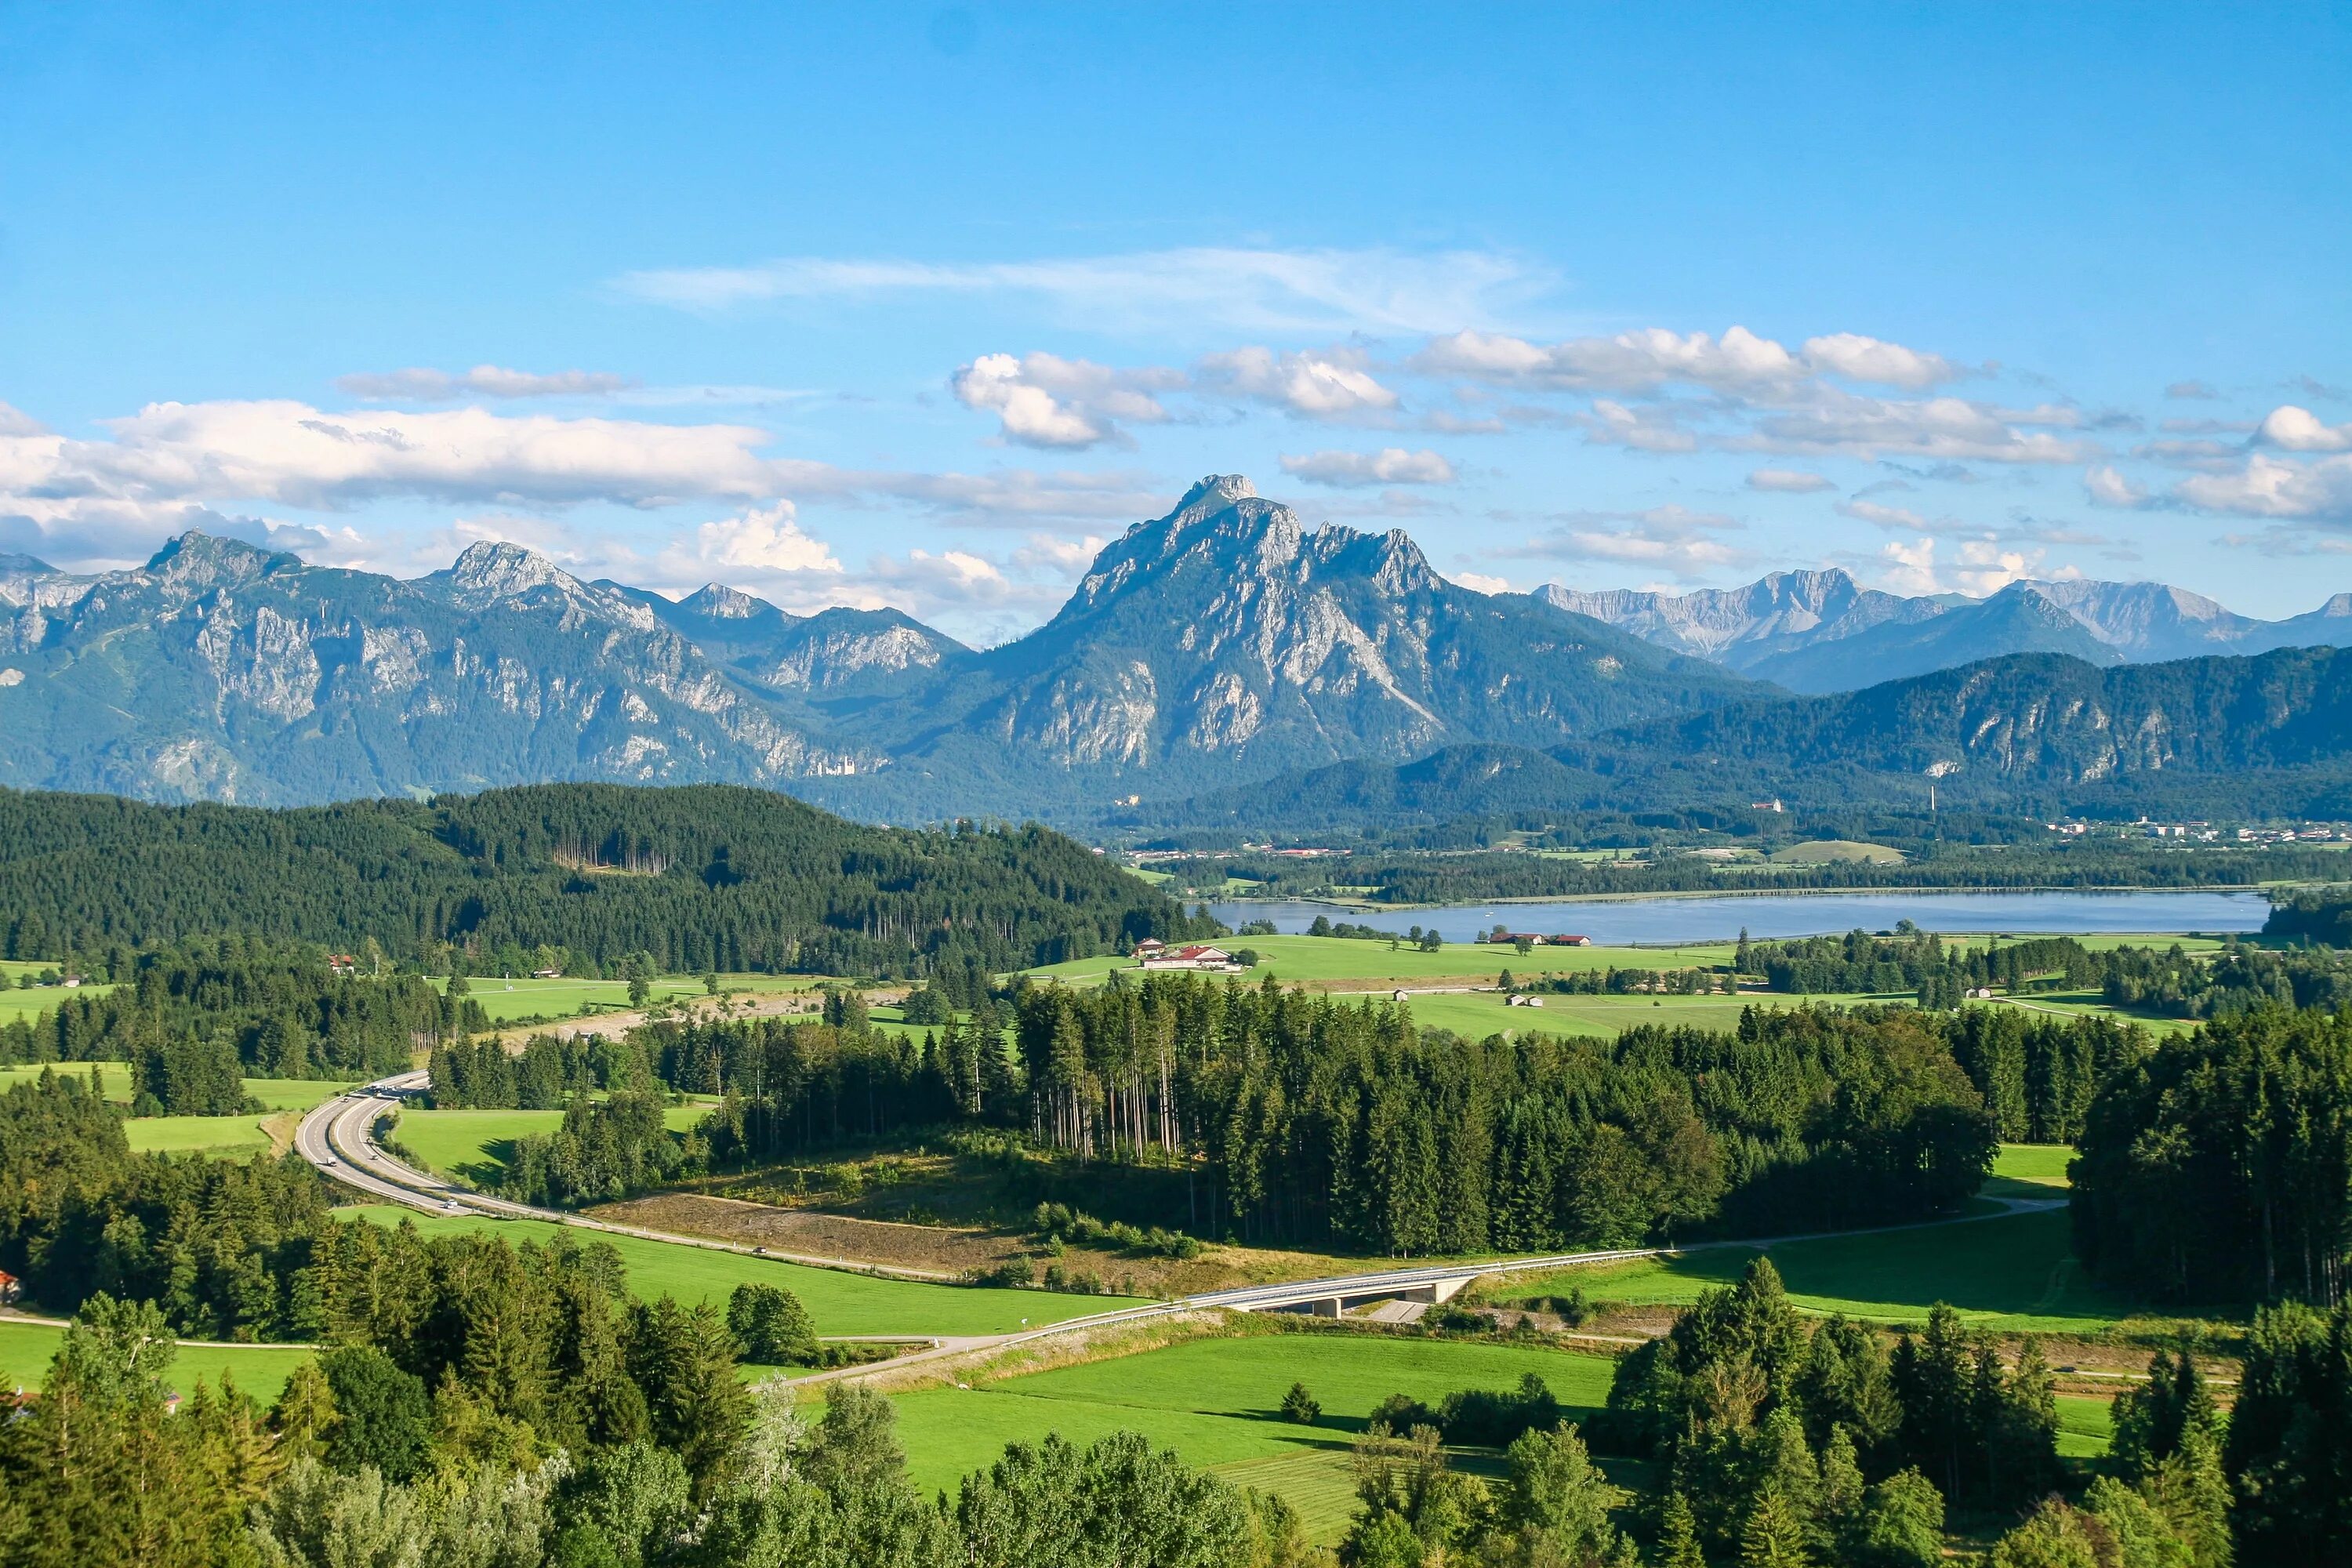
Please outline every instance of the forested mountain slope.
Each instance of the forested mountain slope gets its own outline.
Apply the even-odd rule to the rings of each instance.
[[[225,931],[357,948],[371,936],[397,956],[422,956],[444,942],[479,952],[553,944],[604,964],[643,952],[669,972],[719,968],[904,976],[978,963],[998,970],[1089,952],[1150,934],[1183,935],[1181,908],[1079,845],[1043,828],[912,831],[854,825],[780,795],[717,785],[663,790],[576,784],[526,787],[424,803],[384,800],[283,811],[203,805],[164,808],[110,797],[0,792],[0,930],[13,956],[41,957]]]
[[[1489,745],[1445,748],[1402,767],[1360,762],[1291,772],[1250,785],[1138,807],[1127,825],[1219,825],[1274,832],[1403,815],[1427,821],[1453,816],[1730,806],[1775,796],[1816,810],[1859,804],[1925,805],[1931,783],[1943,804],[2028,813],[2172,811],[2336,817],[2352,814],[2352,649],[2294,648],[2260,655],[2105,668],[2055,655],[2018,655],[1834,696],[1732,703],[1699,715],[1633,726],[1541,751]]]

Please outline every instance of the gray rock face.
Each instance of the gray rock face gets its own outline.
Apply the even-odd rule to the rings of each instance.
[[[887,759],[817,742],[806,719],[736,680],[630,598],[579,581],[532,552],[502,543],[474,546],[449,571],[411,583],[304,564],[299,558],[194,532],[173,542],[143,568],[85,578],[22,571],[0,574],[10,681],[0,685],[0,781],[19,787],[94,788],[158,799],[209,798],[271,805],[554,779],[772,784],[871,770]]]
[[[1402,531],[1374,535],[1332,525],[1309,530],[1291,509],[1260,497],[1240,476],[1210,476],[1192,488],[1166,517],[1136,525],[1104,550],[1055,618],[1029,637],[979,655],[921,696],[863,714],[847,732],[898,755],[907,773],[1024,772],[1034,789],[1096,799],[1202,780],[1218,782],[1346,757],[1407,759],[1454,741],[1505,736],[1541,744],[1633,718],[1702,709],[1744,685],[1698,662],[1677,658],[1587,617],[1563,614],[1526,595],[1485,595],[1443,581]]]

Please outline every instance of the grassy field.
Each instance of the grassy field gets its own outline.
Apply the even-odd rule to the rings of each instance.
[[[1325,1502],[1335,1459],[1341,1524],[1351,1503],[1344,1453],[1373,1405],[1396,1392],[1433,1403],[1455,1389],[1514,1387],[1529,1370],[1542,1376],[1565,1405],[1596,1409],[1604,1398],[1613,1363],[1606,1358],[1538,1348],[1349,1334],[1318,1335],[1278,1333],[1188,1342],[1156,1351],[954,1389],[926,1390],[896,1396],[911,1472],[924,1488],[944,1487],[994,1458],[1007,1441],[1035,1441],[1051,1431],[1081,1445],[1118,1429],[1139,1430],[1197,1465],[1236,1466],[1293,1460],[1291,1481],[1308,1481],[1302,1510]],[[1279,1419],[1278,1405],[1293,1380],[1303,1382],[1324,1407],[1320,1423],[1307,1427]],[[1259,1485],[1278,1484],[1277,1472],[1260,1471]]]
[[[309,1346],[214,1345],[178,1346],[171,1371],[171,1382],[184,1395],[198,1379],[216,1385],[224,1371],[232,1374],[238,1388],[266,1403],[274,1402],[295,1366],[314,1353]],[[43,1377],[65,1330],[50,1325],[0,1319],[0,1389],[36,1388]]]
[[[469,978],[470,994],[494,1024],[535,1018],[551,1021],[579,1016],[595,1011],[623,1011],[631,1008],[626,982],[571,979],[476,977]],[[736,973],[719,976],[723,989],[740,994],[807,990],[818,982],[815,976]],[[700,977],[668,977],[649,982],[653,1001],[708,994]]]
[[[46,1069],[55,1071],[59,1077],[73,1076],[87,1085],[91,1068],[97,1068],[100,1074],[101,1090],[109,1100],[127,1104],[131,1097],[127,1064],[120,1062],[73,1062],[47,1064]],[[35,1081],[46,1068],[41,1065],[0,1066],[0,1093],[20,1083]]]
[[[272,1112],[291,1110],[307,1110],[351,1087],[348,1081],[247,1078],[244,1079],[245,1089]],[[125,1105],[133,1098],[127,1063],[108,1061],[47,1064],[59,1076],[74,1076],[86,1083],[92,1067],[100,1069],[102,1093],[110,1100]],[[36,1080],[44,1069],[42,1065],[0,1067],[0,1092],[20,1082]]]
[[[603,1241],[614,1247],[625,1264],[630,1289],[648,1300],[667,1293],[688,1304],[708,1300],[722,1303],[737,1284],[749,1281],[778,1284],[794,1291],[806,1305],[821,1334],[989,1334],[1082,1317],[1131,1304],[1123,1299],[966,1287],[886,1279],[676,1244],[582,1230],[571,1233],[578,1242]],[[386,1226],[409,1218],[427,1236],[488,1229],[514,1245],[552,1242],[565,1228],[550,1222],[493,1219],[477,1215],[421,1215],[390,1205],[362,1205],[348,1213]]]
[[[2001,1145],[1993,1164],[1993,1178],[2003,1186],[1991,1190],[1996,1196],[2053,1197],[2063,1195],[2069,1185],[2068,1168],[2075,1152],[2071,1145],[2051,1145],[2011,1143]]]
[[[1815,1312],[1837,1312],[1889,1323],[1922,1323],[1934,1302],[1947,1301],[1973,1324],[1994,1331],[2089,1333],[2105,1330],[2131,1312],[2132,1303],[2094,1284],[2073,1256],[2069,1215],[2062,1208],[1951,1225],[1788,1242],[1767,1249],[1797,1305]],[[1493,1292],[1498,1301],[1559,1294],[1580,1284],[1594,1301],[1687,1305],[1701,1289],[1735,1281],[1759,1249],[1725,1247],[1543,1277],[1514,1277]]]
[[[2104,1016],[2138,1024],[2158,1039],[2189,1034],[2198,1026],[2194,1021],[2107,1005],[2099,991],[2040,994],[2014,999],[2003,998],[2001,1005],[2049,1015]]]
[[[262,1126],[262,1117],[235,1116],[148,1118],[131,1120],[124,1124],[128,1142],[132,1152],[191,1153],[220,1154],[238,1158],[268,1152],[274,1145]]]
[[[1255,983],[1270,973],[1286,983],[1443,980],[1470,976],[1489,978],[1506,967],[1521,975],[1603,971],[1612,968],[1675,969],[1728,964],[1734,950],[1725,942],[1674,947],[1535,947],[1522,956],[1510,945],[1452,943],[1433,952],[1368,940],[1277,935],[1227,938],[1220,945],[1255,950],[1261,962],[1246,977]],[[1068,983],[1096,983],[1112,968],[1134,968],[1127,955],[1105,955],[1042,967],[1029,972],[1038,978],[1059,978]],[[1420,918],[1416,911],[1373,916],[1370,922],[1402,933]]]
[[[555,1110],[423,1110],[411,1108],[400,1111],[397,1135],[401,1142],[435,1172],[478,1184],[490,1184],[503,1171],[516,1139],[551,1132],[561,1126],[564,1112]],[[664,1120],[673,1131],[685,1131],[709,1112],[707,1103],[667,1107]]]
[[[1832,839],[1802,842],[1787,846],[1772,852],[1769,858],[1770,863],[1776,865],[1813,865],[1830,863],[1899,864],[1906,858],[1901,852],[1890,847],[1874,843]]]

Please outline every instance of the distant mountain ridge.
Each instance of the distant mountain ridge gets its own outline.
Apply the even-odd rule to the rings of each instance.
[[[2255,654],[2284,647],[2352,645],[2352,595],[2338,594],[2315,611],[2275,623],[2238,616],[2203,595],[2160,584],[2079,581],[2018,581],[1980,600],[1955,595],[1904,596],[1862,587],[1843,570],[1774,573],[1746,587],[1675,595],[1629,590],[1586,592],[1548,584],[1536,594],[1559,607],[1594,617],[1656,643],[1805,693],[1845,690],[2017,652],[2060,652],[2095,664],[2157,662],[2216,654]]]
[[[2352,815],[2352,650],[2319,647],[2101,668],[2062,655],[2021,654],[1836,695],[1744,700],[1684,718],[1651,721],[1545,750],[1485,745],[1452,746],[1398,767],[1360,761],[1306,769],[1159,805],[1122,819],[1127,826],[1228,826],[1256,833],[1309,831],[1368,820],[1430,823],[1465,816],[1553,816],[1598,809],[1636,814],[1781,798],[1790,810],[1827,811],[1855,805],[1925,809],[1933,788],[1943,805],[2033,815],[2063,811],[2280,812],[2334,819]]]
[[[328,567],[194,531],[172,542],[142,568],[79,578],[24,556],[0,565],[0,784],[154,797],[287,804],[553,781],[751,784],[790,790],[846,812],[902,820],[1055,812],[1354,756],[1402,761],[1464,741],[1553,743],[1749,695],[1753,682],[1523,595],[1487,595],[1444,581],[1406,535],[1306,525],[1236,476],[1213,476],[1110,545],[1053,621],[1015,643],[976,652],[896,611],[835,609],[803,617],[717,584],[677,601],[612,582],[585,582],[520,545],[473,545],[447,569],[411,582]]]
[[[2206,687],[2244,681],[2243,658],[2138,665],[2179,648],[2237,647],[2352,633],[2352,594],[2294,621],[2258,623],[2162,585],[2018,583],[1983,600],[1909,598],[1864,588],[1841,571],[1782,573],[1729,592],[1487,595],[1444,580],[1404,532],[1317,526],[1231,475],[1210,477],[1104,548],[1055,616],[1022,639],[976,651],[895,610],[832,609],[803,616],[717,583],[679,599],[573,574],[520,545],[488,542],[413,582],[325,566],[198,531],[181,535],[138,569],[76,577],[26,555],[0,559],[0,784],[286,805],[550,782],[728,783],[779,789],[853,816],[904,822],[1026,815],[1082,823],[1240,792],[1305,775],[1360,818],[1562,798],[1729,797],[1799,775],[1890,789],[1958,713],[1984,728],[1944,761],[2005,791],[2095,779],[2096,746],[2110,743],[2109,776],[2215,766],[2211,723],[2284,737],[2270,709],[2126,700],[2196,665]],[[2321,766],[2340,715],[2311,690],[2272,685],[2262,700],[2313,728],[2309,757],[2247,753],[2233,766]],[[1898,687],[1921,693],[1899,723],[1874,729],[1822,716],[1874,712]],[[2008,735],[2042,763],[1990,770],[1981,735]],[[1868,686],[1828,710],[1790,697]],[[2151,751],[2135,728],[2151,721],[2169,739]]]

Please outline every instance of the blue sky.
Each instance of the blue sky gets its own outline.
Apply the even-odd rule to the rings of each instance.
[[[0,543],[78,570],[134,562],[190,523],[274,541],[320,561],[417,574],[481,537],[516,538],[580,570],[681,591],[718,578],[787,605],[896,603],[977,641],[1007,637],[1049,616],[1094,548],[1208,471],[1244,471],[1313,521],[1411,531],[1442,572],[1481,587],[1732,584],[1774,568],[1839,564],[1887,587],[1985,592],[2019,574],[2164,579],[2274,616],[2352,586],[2351,10],[2344,6],[1132,7],[0,6]]]

